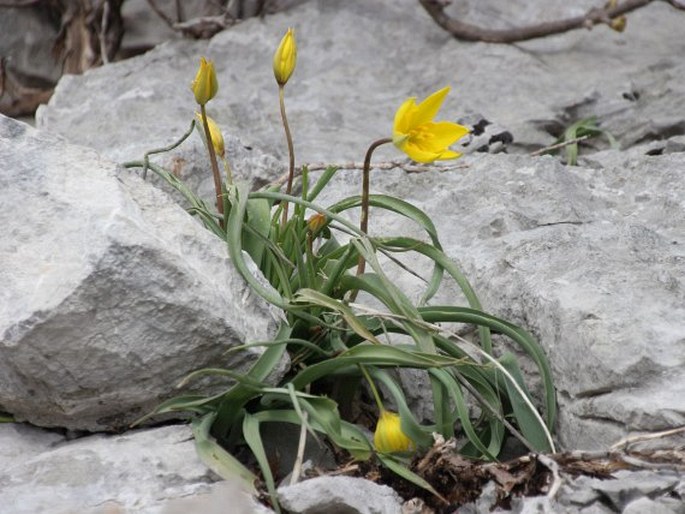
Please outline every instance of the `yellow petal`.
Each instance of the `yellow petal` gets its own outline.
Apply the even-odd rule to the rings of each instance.
[[[430,123],[430,128],[429,130],[432,136],[432,141],[437,145],[441,145],[444,149],[469,133],[469,129],[461,125],[454,123],[445,121]]]
[[[443,152],[442,152],[439,157],[438,157],[434,160],[444,160],[455,159],[460,157],[464,154],[450,150],[447,150]]]
[[[415,97],[411,97],[403,102],[396,112],[393,125],[393,138],[396,135],[406,135],[409,131],[411,127],[410,125],[412,114],[416,110]]]
[[[434,161],[438,159],[443,152],[436,152],[431,150],[427,150],[417,145],[413,141],[408,140],[405,145],[401,150],[411,159],[417,162],[424,163],[429,163]]]
[[[419,104],[417,106],[418,110],[413,121],[415,127],[429,122],[433,120],[437,114],[446,96],[450,92],[450,87],[448,86],[438,91],[437,91],[429,96]]]
[[[280,43],[274,55],[273,62],[273,67],[274,75],[279,86],[284,86],[287,82],[295,69],[297,56],[297,47],[293,28],[289,28]]]

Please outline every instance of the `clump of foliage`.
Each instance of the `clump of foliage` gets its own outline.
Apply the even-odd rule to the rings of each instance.
[[[395,114],[392,135],[370,144],[360,182],[361,194],[322,207],[316,200],[337,171],[328,167],[315,181],[303,167],[299,195],[293,195],[295,159],[285,106],[285,88],[295,69],[297,53],[294,31],[288,30],[273,58],[274,72],[279,90],[280,109],[289,150],[289,176],[284,190],[277,186],[252,192],[232,178],[219,126],[207,116],[206,105],[219,92],[213,63],[203,58],[191,88],[201,109],[184,139],[198,126],[207,146],[216,188],[216,208],[210,206],[167,170],[146,159],[125,164],[151,170],[184,195],[190,206],[189,212],[199,217],[207,229],[225,241],[233,264],[255,292],[285,314],[273,341],[248,341],[241,347],[262,346],[264,351],[246,375],[220,367],[195,371],[183,383],[209,376],[226,378],[226,390],[213,396],[185,395],[161,403],[153,414],[181,411],[193,413],[192,425],[199,454],[210,467],[222,476],[239,476],[253,490],[257,476],[234,456],[239,448],[248,447],[258,464],[276,509],[275,482],[259,429],[265,423],[292,423],[328,442],[358,460],[375,458],[392,471],[437,495],[430,484],[407,468],[412,453],[430,448],[435,432],[449,439],[460,433],[466,442],[460,450],[462,456],[495,460],[508,434],[515,434],[533,451],[546,452],[554,449],[550,431],[556,416],[555,396],[549,364],[537,341],[522,328],[485,312],[467,278],[443,252],[435,225],[423,211],[396,197],[369,193],[372,154],[379,145],[391,143],[415,161],[427,163],[460,156],[448,147],[469,131],[456,123],[433,120],[450,88],[441,89],[417,104],[414,97],[404,101]],[[418,303],[412,301],[388,275],[378,256],[392,263],[410,251],[432,261],[432,274]],[[433,396],[433,425],[421,424],[410,409],[394,370],[405,368],[423,370],[429,378]],[[389,212],[421,227],[427,236],[422,240],[406,237],[372,237],[367,234],[370,206]],[[515,356],[505,349],[494,353],[492,334],[501,334],[536,364],[543,386],[543,415],[536,410]],[[340,414],[360,398],[358,394],[366,383],[378,408],[378,421],[372,442],[360,427]],[[455,281],[469,304],[465,305],[435,305],[431,302],[444,280]],[[441,323],[473,324],[478,328],[476,342],[469,342],[444,328]],[[267,379],[287,354],[291,366],[275,385]],[[360,227],[350,222],[345,213],[361,208]],[[359,293],[375,300],[373,308],[356,300]],[[253,274],[252,259],[268,282]],[[219,168],[218,158],[224,161],[225,180]],[[478,409],[471,408],[468,397],[480,403]],[[384,406],[392,404],[397,413]]]

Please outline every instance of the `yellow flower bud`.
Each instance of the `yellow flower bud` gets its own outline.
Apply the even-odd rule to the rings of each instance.
[[[289,28],[280,43],[278,48],[274,54],[273,63],[274,76],[279,86],[284,86],[287,82],[295,69],[297,57],[297,48],[293,29]]]
[[[315,233],[319,231],[326,224],[327,220],[326,216],[320,213],[316,213],[309,218],[307,222],[307,228],[311,233]]]
[[[612,19],[610,23],[610,28],[620,33],[624,31],[626,27],[627,23],[627,16],[623,15]]]
[[[211,117],[207,116],[207,121],[212,144],[217,155],[224,158],[225,152],[224,139],[220,129],[216,123]],[[202,133],[204,133],[204,129],[201,114],[196,112],[196,117],[199,121],[200,125],[202,128]]]
[[[204,105],[215,96],[218,90],[218,83],[213,63],[212,61],[207,61],[203,56],[200,62],[200,66],[194,80],[191,85],[191,88],[199,105]]]
[[[402,432],[400,422],[400,416],[392,412],[382,410],[376,428],[374,435],[374,446],[380,452],[384,453],[412,451],[416,448],[414,442]]]

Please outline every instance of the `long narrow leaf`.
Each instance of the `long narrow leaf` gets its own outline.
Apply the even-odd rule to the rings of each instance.
[[[378,454],[378,457],[382,464],[399,476],[412,483],[428,491],[442,501],[447,505],[450,503],[441,495],[424,479],[409,469],[401,462],[391,455],[385,454]]]
[[[192,428],[197,452],[201,460],[213,471],[226,480],[239,479],[251,494],[256,494],[256,490],[254,484],[257,478],[234,457],[220,446],[217,443],[211,436],[209,432],[215,416],[216,415],[212,413],[204,416],[193,421]]]
[[[272,473],[260,433],[260,423],[258,419],[246,412],[243,421],[243,437],[250,448],[258,463],[262,472],[266,486],[276,512],[280,513],[274,478]]]

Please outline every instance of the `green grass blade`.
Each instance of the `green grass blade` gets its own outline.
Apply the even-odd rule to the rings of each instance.
[[[551,452],[552,450],[547,438],[547,432],[541,427],[537,417],[530,410],[529,404],[525,402],[520,393],[508,380],[505,380],[505,384],[515,417],[519,428],[522,434],[534,448],[543,453]],[[498,360],[517,382],[524,392],[528,393],[523,376],[514,355],[510,353],[506,353]],[[526,395],[530,398],[530,393]]]
[[[247,444],[250,448],[257,461],[262,472],[263,477],[273,505],[276,511],[280,513],[274,478],[269,463],[260,433],[260,424],[259,419],[246,412],[243,419],[243,436]]]
[[[395,457],[391,455],[378,453],[378,457],[382,464],[399,476],[434,495],[447,505],[450,503],[441,495],[424,479],[409,469],[400,461]]]
[[[256,478],[251,472],[234,457],[219,445],[210,434],[210,429],[214,419],[215,414],[208,414],[193,421],[191,427],[194,435],[196,450],[201,460],[213,471],[225,480],[230,480],[239,479],[244,485],[249,493],[256,495],[257,493],[254,485]]]

